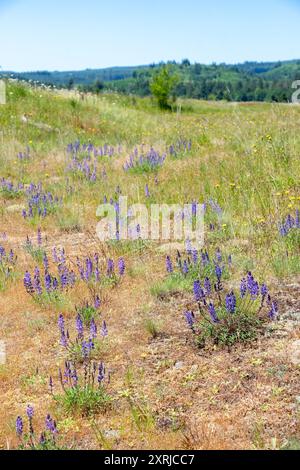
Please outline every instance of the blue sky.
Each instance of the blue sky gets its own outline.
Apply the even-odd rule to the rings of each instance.
[[[0,0],[0,66],[5,70],[68,70],[105,67],[117,65],[131,65],[146,64],[163,60],[180,60],[187,57],[191,60],[203,63],[220,62],[234,63],[249,60],[272,60],[300,58],[300,0],[98,0]]]

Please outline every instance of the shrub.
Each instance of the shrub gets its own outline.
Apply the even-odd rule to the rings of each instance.
[[[69,331],[65,329],[65,323],[63,315],[60,313],[58,324],[60,335],[60,343],[67,351],[69,359],[73,362],[82,362],[89,361],[92,359],[102,350],[103,344],[98,338],[98,329],[94,318],[92,318],[88,325],[88,329],[87,332],[80,314],[77,315],[76,324],[77,335],[74,341],[70,337]],[[105,321],[103,321],[100,331],[100,334],[103,340],[108,336],[108,329]]]
[[[105,381],[109,382],[109,375],[106,374],[105,367],[103,363],[98,364],[94,363],[85,363],[81,379],[79,377],[75,364],[67,361],[65,365],[64,375],[60,369],[60,382],[64,393],[60,395],[54,395],[54,399],[59,403],[66,412],[74,414],[80,413],[83,416],[89,416],[95,414],[101,410],[106,410],[111,404],[111,397],[106,391],[104,383]],[[53,394],[53,385],[52,380],[50,377],[51,389]]]
[[[224,296],[223,286],[221,281],[222,273],[216,268],[218,280],[213,289],[210,282],[207,277],[203,284],[198,280],[194,282],[194,297],[198,307],[198,313],[196,316],[193,311],[186,311],[185,317],[188,324],[195,336],[198,347],[204,347],[208,344],[225,346],[230,347],[237,343],[242,343],[253,340],[259,335],[264,324],[268,320],[276,320],[278,313],[278,307],[276,302],[271,299],[265,284],[259,285],[250,272],[248,273],[247,278],[243,278],[241,282],[239,295],[232,291]]]
[[[155,73],[150,84],[150,89],[152,94],[156,99],[160,108],[163,109],[170,109],[169,99],[174,92],[175,88],[178,83],[178,77],[174,72],[173,74],[170,66],[166,65],[166,66],[161,67],[157,73]]]

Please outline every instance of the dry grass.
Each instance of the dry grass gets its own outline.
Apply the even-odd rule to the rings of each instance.
[[[18,209],[12,210],[13,205],[24,206],[24,198],[11,201],[0,196],[1,231],[8,235],[0,244],[15,250],[18,256],[16,280],[0,293],[0,338],[6,342],[7,364],[0,366],[0,444],[2,448],[14,448],[19,445],[14,431],[16,415],[25,414],[27,403],[34,405],[36,428],[41,428],[48,411],[56,417],[65,446],[81,449],[281,449],[290,439],[299,437],[299,367],[291,362],[290,345],[300,337],[299,305],[300,261],[293,270],[281,261],[286,254],[286,247],[278,235],[276,222],[299,206],[299,163],[300,137],[298,131],[300,109],[286,105],[248,104],[241,105],[189,102],[192,110],[179,116],[160,113],[145,100],[137,100],[135,107],[127,97],[108,96],[97,98],[92,97],[72,108],[70,97],[30,91],[27,97],[20,98],[12,85],[13,96],[7,107],[0,110],[0,122],[3,130],[0,153],[1,176],[16,182],[42,181],[45,187],[65,199],[59,218],[65,221],[71,216],[80,222],[80,231],[62,231],[55,214],[40,222],[48,254],[54,246],[64,247],[70,260],[98,251],[115,258],[124,254],[127,273],[120,285],[102,292],[101,317],[108,322],[109,334],[104,360],[111,371],[110,392],[114,400],[112,408],[92,419],[66,415],[55,405],[48,388],[49,375],[56,377],[65,355],[59,345],[56,309],[38,306],[25,291],[22,279],[26,269],[34,270],[36,263],[22,248],[27,235],[36,238],[36,228],[22,218]],[[278,298],[283,318],[276,328],[251,345],[234,347],[231,351],[197,349],[183,319],[183,310],[191,295],[187,292],[160,300],[151,295],[151,286],[165,279],[165,259],[158,246],[150,246],[139,252],[132,249],[120,250],[110,245],[103,247],[95,236],[96,209],[104,196],[113,197],[118,184],[131,202],[145,202],[144,188],[149,183],[152,202],[175,202],[206,201],[212,196],[224,210],[223,228],[215,235],[207,233],[207,243],[211,248],[218,246],[234,255],[236,269],[230,283],[235,283],[250,265],[259,278],[266,280]],[[77,137],[86,142],[122,144],[121,156],[101,159],[98,168],[105,168],[107,176],[92,186],[69,175],[69,182],[75,189],[72,196],[66,195],[65,146]],[[169,158],[158,174],[159,184],[155,184],[153,175],[133,175],[124,173],[122,166],[135,144],[145,143],[161,150],[181,136],[194,140],[192,154],[176,161]],[[59,128],[59,133],[50,134],[19,122],[23,112],[32,113],[32,119]],[[67,296],[74,305],[88,296],[85,286],[80,285]],[[30,142],[33,156],[29,163],[21,164],[15,157]],[[147,317],[159,324],[159,334],[154,339],[144,325]],[[74,328],[75,310],[66,308],[66,321],[69,328]],[[293,256],[299,256],[299,246],[291,246]],[[284,269],[273,268],[276,259]]]

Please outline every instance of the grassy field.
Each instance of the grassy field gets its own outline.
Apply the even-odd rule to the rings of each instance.
[[[0,339],[6,344],[6,362],[0,366],[0,446],[5,449],[22,447],[96,449],[291,449],[300,447],[299,354],[300,326],[300,230],[299,221],[300,197],[300,106],[279,104],[246,104],[182,101],[176,113],[160,112],[149,99],[110,95],[80,97],[73,92],[53,92],[10,82],[7,87],[7,104],[0,107]],[[180,265],[176,268],[176,252],[163,253],[158,243],[139,240],[101,243],[96,235],[96,208],[106,199],[114,204],[120,194],[128,196],[130,203],[205,203],[205,247],[212,261],[202,266],[187,253],[187,271]],[[250,270],[261,286],[267,284],[273,303],[263,308],[238,306],[242,314],[260,319],[237,333],[233,325],[225,334],[218,324],[206,319],[199,321],[200,329],[190,328],[185,319],[185,311],[197,310],[193,293],[196,279],[215,278],[216,264],[223,265],[222,294],[240,289],[240,281]],[[125,171],[124,166],[135,149],[138,155],[152,147],[161,155],[168,154],[163,164],[153,168],[145,166]],[[81,334],[82,322],[86,341],[92,330],[91,317],[99,327],[94,348],[85,355]],[[48,418],[46,434],[40,439],[48,412],[57,423],[57,434]],[[22,418],[24,432],[16,436],[15,423],[18,416]],[[74,160],[71,153],[78,142],[94,147],[80,147]],[[34,418],[25,417],[28,404],[34,408]],[[166,271],[166,255],[170,256],[173,268]],[[278,309],[271,322],[269,308]],[[114,260],[114,269],[107,267],[107,260]],[[87,262],[87,258],[93,262],[92,273]],[[212,341],[213,335],[219,334],[218,341]]]

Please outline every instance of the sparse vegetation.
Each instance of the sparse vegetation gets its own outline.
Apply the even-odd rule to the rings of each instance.
[[[8,80],[7,105],[1,106],[0,189],[0,339],[5,341],[8,363],[0,366],[0,393],[3,399],[0,411],[0,445],[18,449],[97,448],[198,449],[293,449],[298,447],[299,389],[299,366],[296,346],[299,336],[299,315],[300,255],[299,251],[300,167],[299,107],[271,103],[233,104],[179,99],[177,112],[160,110],[151,99],[108,93],[80,96],[76,90],[50,90]],[[205,245],[201,250],[181,245],[167,246],[159,240],[146,241],[142,239],[138,220],[132,216],[131,232],[126,240],[118,239],[121,219],[117,220],[115,239],[106,243],[97,237],[97,207],[103,202],[118,212],[119,195],[128,196],[128,204],[183,204],[204,205]],[[34,429],[45,429],[41,419],[50,413],[59,420],[48,419],[49,430],[37,438],[19,419],[17,435],[14,431],[14,423],[25,403],[34,404]],[[181,76],[196,72],[188,63],[176,66]],[[43,123],[51,128],[36,127],[35,123]],[[225,67],[224,73],[234,73]]]

